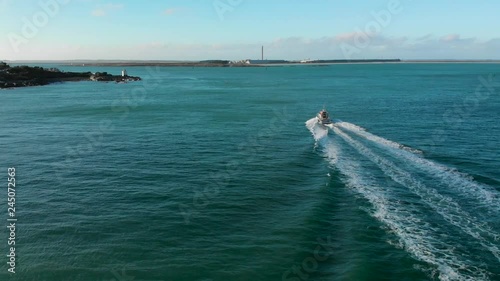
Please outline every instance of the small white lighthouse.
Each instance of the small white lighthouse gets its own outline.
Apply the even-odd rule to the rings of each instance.
[[[122,77],[126,77],[127,76],[127,72],[126,69],[123,69],[122,72]]]

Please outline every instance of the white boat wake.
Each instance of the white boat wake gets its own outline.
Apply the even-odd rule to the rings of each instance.
[[[331,138],[320,129],[314,118],[307,121],[306,124],[334,168],[338,169],[341,174],[345,176],[344,183],[370,202],[373,207],[371,215],[388,227],[398,238],[400,245],[415,258],[429,264],[440,280],[488,280],[492,273],[473,257],[455,249],[459,247],[481,247],[490,252],[500,263],[499,235],[487,224],[463,209],[455,199],[441,194],[435,189],[427,185],[411,170],[406,170],[395,163],[396,160],[408,162],[451,187],[468,194],[473,192],[465,189],[474,187],[481,195],[476,195],[475,199],[488,199],[487,206],[496,211],[496,191],[473,181],[459,173],[442,165],[423,158],[420,151],[399,144],[372,134],[360,127],[346,122],[338,122],[329,126],[337,139]],[[367,160],[393,182],[405,188],[420,199],[427,207],[423,209],[417,204],[410,205],[398,204],[398,200],[390,200],[401,195],[384,184],[376,181],[370,171],[357,160],[355,156],[347,157],[341,144],[345,144]],[[450,226],[437,227],[434,222],[428,220],[419,214],[430,211],[441,216]],[[451,237],[447,238],[448,227],[454,227],[453,231],[464,233],[469,237],[468,245],[462,245]],[[394,157],[394,161],[353,138],[355,136],[368,141],[387,151]]]
[[[380,146],[389,148],[388,151],[397,157],[401,157],[427,173],[440,180],[440,183],[451,189],[457,189],[457,191],[464,193],[470,198],[475,198],[477,203],[492,209],[498,213],[500,210],[500,194],[492,188],[488,186],[480,184],[472,180],[468,176],[453,169],[426,159],[414,153],[421,154],[421,152],[404,146],[395,142],[390,141],[370,133],[363,128],[347,122],[341,122],[336,124],[337,126],[347,130],[375,143]]]

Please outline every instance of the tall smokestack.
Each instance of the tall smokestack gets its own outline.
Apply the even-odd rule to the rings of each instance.
[[[262,45],[261,50],[261,60],[265,60],[263,58],[264,51],[264,48]]]

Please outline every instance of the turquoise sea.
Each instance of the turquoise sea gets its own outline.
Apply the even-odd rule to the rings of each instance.
[[[0,280],[39,281],[67,281],[274,280],[500,280],[500,64],[416,64],[370,64],[245,68],[128,67],[128,74],[142,76],[145,81],[128,84],[76,82],[0,91],[0,169],[5,188],[1,194]],[[16,169],[16,274],[8,273],[7,170],[10,166]],[[324,106],[338,122],[331,128],[320,127],[311,120]],[[105,71],[118,74],[122,68],[56,66],[69,71]]]

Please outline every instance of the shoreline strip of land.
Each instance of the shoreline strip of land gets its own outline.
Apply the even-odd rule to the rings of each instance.
[[[243,60],[239,61],[221,60],[185,61],[140,60],[86,60],[64,61],[13,61],[10,63],[17,64],[23,63],[28,64],[57,64],[63,66],[91,66],[96,67],[111,66],[124,67],[147,66],[178,67],[258,67],[281,66],[322,66],[340,64],[380,64],[384,63],[391,64],[418,63],[486,63],[499,64],[500,60],[450,60],[446,59],[426,60],[377,59],[359,59],[353,60],[339,59],[333,60],[313,60],[299,61],[277,60]]]
[[[109,82],[123,83],[142,80],[140,77],[132,76],[127,75],[125,70],[119,75],[113,75],[106,72],[68,72],[62,71],[56,68],[45,68],[37,66],[28,66],[24,65],[20,66],[11,66],[4,62],[0,62],[0,89],[7,88],[12,88],[47,85],[53,83],[67,82],[86,81]]]

